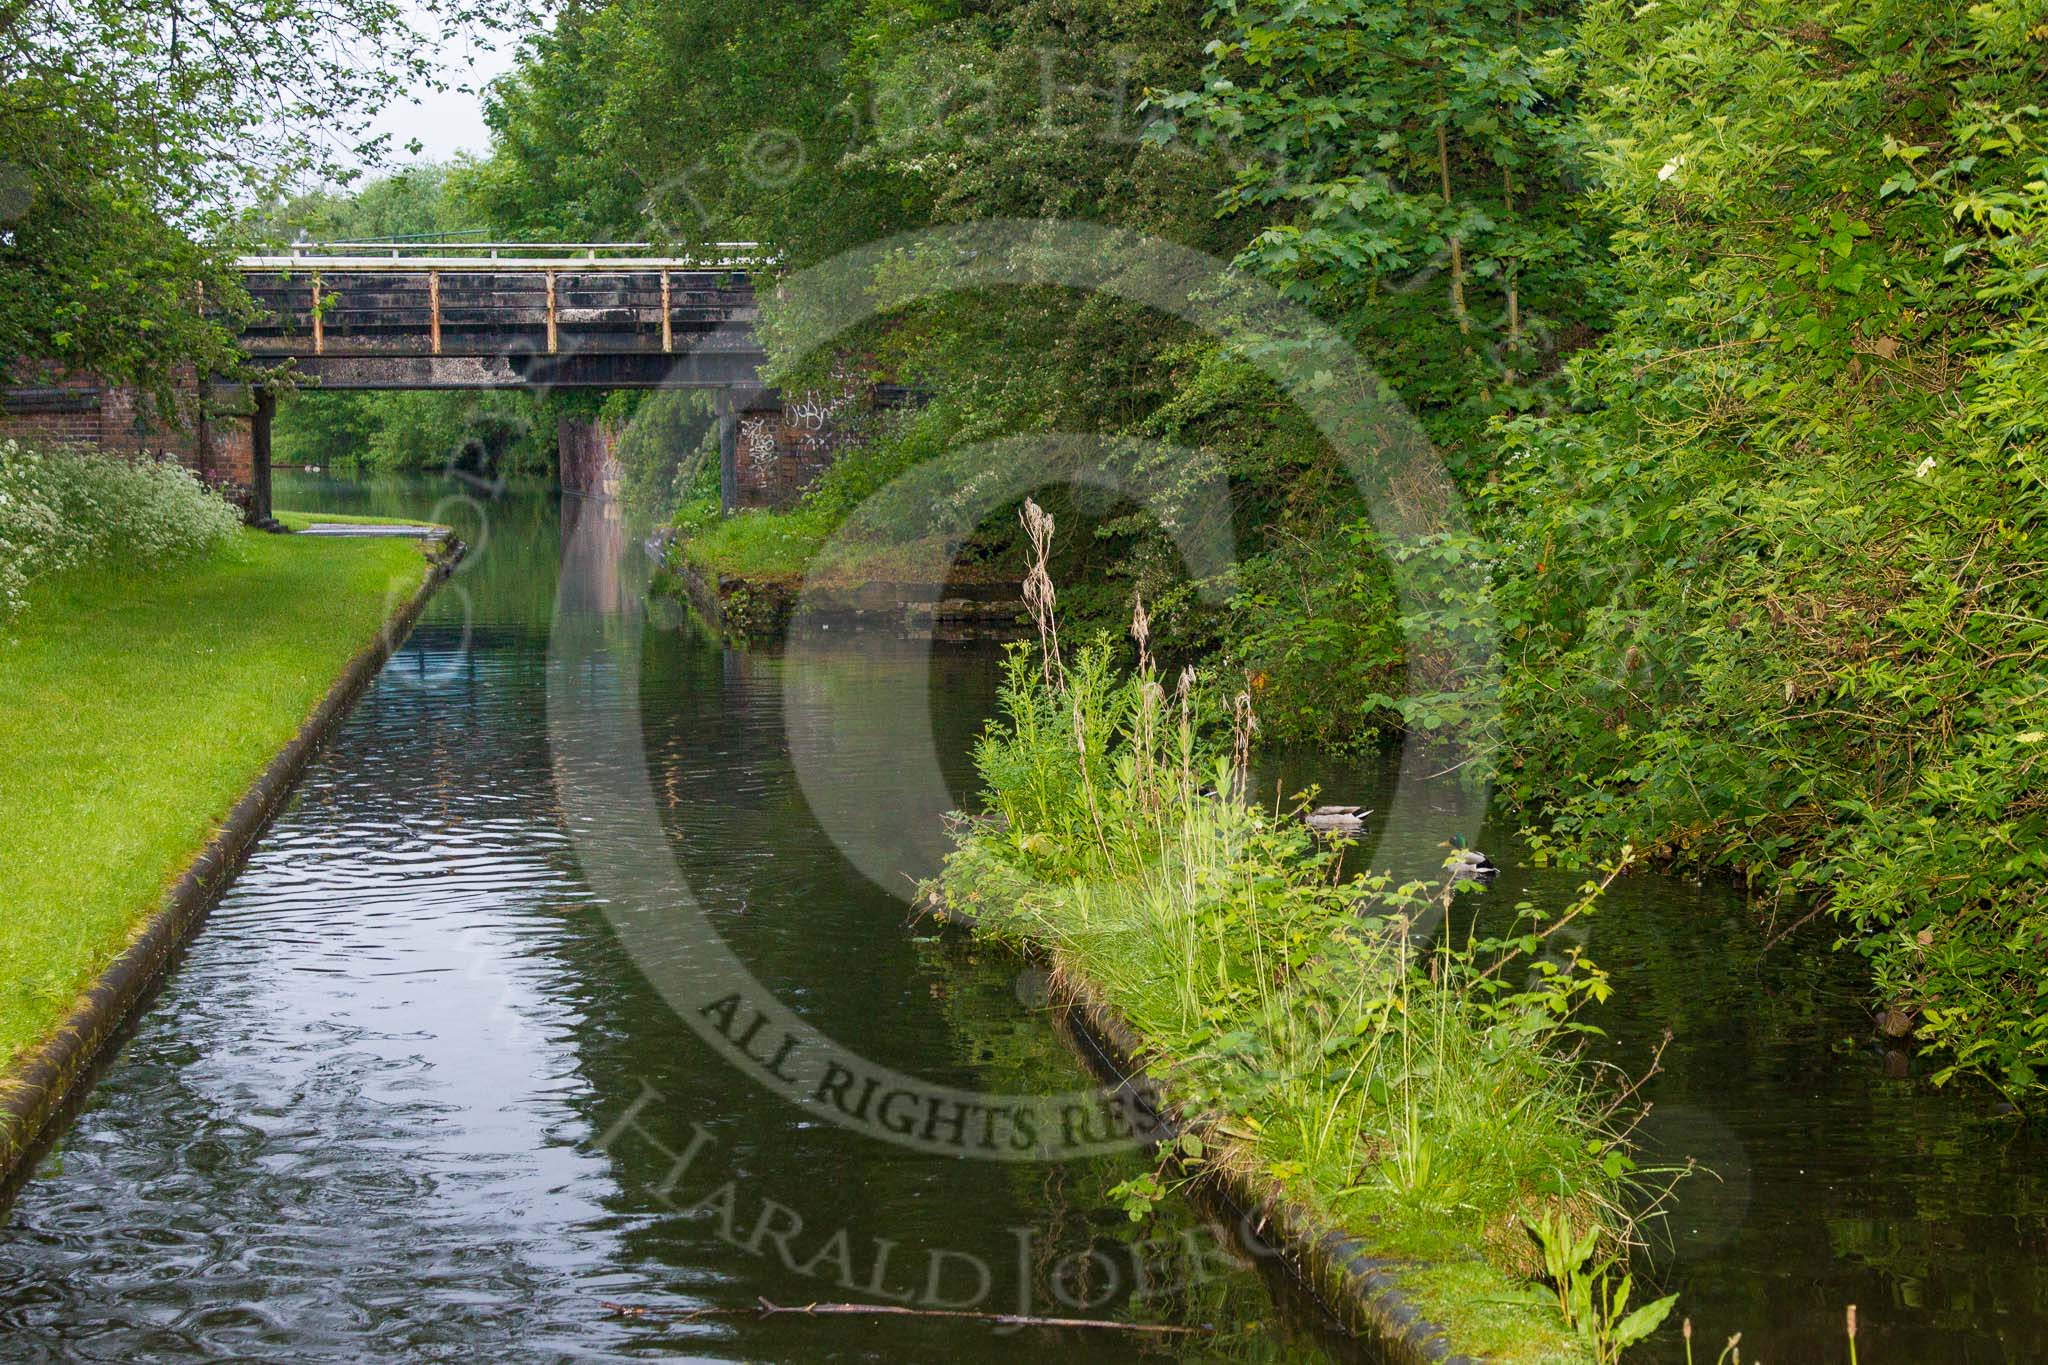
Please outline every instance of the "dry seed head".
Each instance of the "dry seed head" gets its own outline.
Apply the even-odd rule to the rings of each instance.
[[[1045,681],[1050,689],[1060,690],[1065,677],[1063,663],[1060,659],[1055,608],[1056,593],[1048,568],[1050,547],[1054,528],[1053,518],[1029,498],[1025,498],[1019,517],[1032,544],[1034,561],[1023,583],[1023,599],[1039,633]]]
[[[1232,729],[1233,733],[1233,779],[1237,793],[1248,791],[1249,775],[1249,758],[1252,736],[1257,728],[1250,690],[1238,692],[1233,701]]]
[[[1139,676],[1148,680],[1153,674],[1153,662],[1148,650],[1149,634],[1149,617],[1144,606],[1141,593],[1134,591],[1134,607],[1131,628],[1131,633],[1137,645]]]
[[[1043,561],[1048,556],[1055,526],[1054,518],[1043,510],[1033,499],[1027,497],[1023,503],[1020,516],[1037,558]]]

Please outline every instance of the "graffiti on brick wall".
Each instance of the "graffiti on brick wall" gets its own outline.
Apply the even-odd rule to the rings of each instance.
[[[830,450],[834,434],[832,420],[854,404],[854,395],[843,391],[822,397],[814,389],[784,406],[784,421],[799,452],[807,454],[820,454]]]
[[[734,431],[735,498],[738,506],[783,508],[793,505],[822,475],[854,435],[855,420],[866,401],[866,389],[840,388],[806,391],[799,395],[763,395],[758,405],[739,410]]]
[[[745,467],[757,479],[765,479],[772,469],[776,455],[776,435],[772,421],[765,415],[742,416],[739,423],[738,440],[739,456]]]

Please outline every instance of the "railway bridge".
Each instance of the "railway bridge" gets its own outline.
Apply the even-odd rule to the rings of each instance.
[[[729,388],[757,385],[762,353],[754,332],[756,312],[751,272],[763,259],[753,244],[722,244],[711,257],[650,257],[643,243],[487,243],[423,246],[343,242],[241,259],[237,265],[260,314],[241,329],[241,344],[253,360],[287,362],[322,389]]]
[[[707,389],[718,397],[725,506],[786,500],[790,488],[808,477],[803,448],[821,443],[816,432],[790,437],[780,396],[761,386],[753,273],[771,259],[754,243],[722,243],[697,256],[658,255],[645,243],[434,242],[354,241],[296,245],[236,262],[256,311],[239,329],[239,343],[251,360],[289,372],[291,384],[329,391],[395,390]],[[246,489],[252,520],[269,518],[270,429],[278,397],[274,387],[210,383],[189,430],[151,432],[134,397],[84,377],[62,376],[0,390],[0,434],[28,431],[58,439],[167,451],[206,473]],[[754,452],[754,467],[743,467],[742,449]]]

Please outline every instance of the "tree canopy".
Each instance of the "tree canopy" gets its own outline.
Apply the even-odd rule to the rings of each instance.
[[[346,185],[389,153],[388,138],[368,132],[375,114],[394,93],[444,81],[443,50],[451,37],[466,35],[480,42],[523,28],[534,13],[523,5],[487,5],[471,0],[419,0],[405,8],[377,0],[184,0],[172,5],[134,5],[115,0],[9,0],[0,11],[0,263],[0,371],[40,361],[157,385],[180,366],[232,371],[240,359],[206,309],[233,311],[243,297],[228,264],[258,208],[312,180]]]

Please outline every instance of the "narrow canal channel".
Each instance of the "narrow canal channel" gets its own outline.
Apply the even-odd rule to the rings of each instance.
[[[910,1152],[808,1117],[717,1057],[666,1005],[615,936],[566,836],[547,722],[547,670],[564,508],[538,489],[452,504],[445,484],[329,480],[280,476],[280,505],[456,520],[476,550],[322,756],[60,1145],[12,1206],[0,1245],[0,1359],[706,1358],[762,1360],[1309,1359],[1356,1354],[1177,1200],[1154,1223],[1132,1224],[1104,1192],[1146,1166],[1136,1155],[1060,1165],[994,1163]],[[2039,1150],[1978,1102],[1928,1093],[1912,1061],[1872,1043],[1853,964],[1783,947],[1763,955],[1753,913],[1727,890],[1645,875],[1627,881],[1587,929],[1587,949],[1616,975],[1604,1057],[1638,1070],[1665,1026],[1675,1030],[1647,1133],[1657,1156],[1695,1155],[1718,1172],[1687,1184],[1657,1245],[1659,1267],[1709,1341],[1741,1330],[1746,1360],[1838,1359],[1843,1306],[1860,1305],[1864,1362],[2021,1361],[2048,1355],[2048,1185]],[[656,620],[640,635],[639,717],[664,828],[690,888],[755,976],[810,1023],[888,1066],[948,1085],[1002,1091],[1072,1089],[1084,1081],[1038,1010],[1044,983],[1018,962],[906,929],[903,901],[852,869],[818,826],[792,769],[780,664]],[[672,1318],[680,1310],[862,1299],[929,1289],[966,1307],[1221,1328],[1215,1337],[999,1329],[942,1319]],[[966,648],[860,655],[861,670],[929,669],[937,749],[959,800],[972,790],[968,745],[993,706],[994,653]],[[1507,831],[1491,830],[1488,849],[1512,868],[1482,910],[1567,896],[1575,877],[1526,867]],[[1388,779],[1378,768],[1275,760],[1268,781],[1320,780],[1336,799],[1374,800]],[[847,783],[893,759],[852,746],[835,756]],[[620,593],[633,590],[633,551],[622,547]]]

